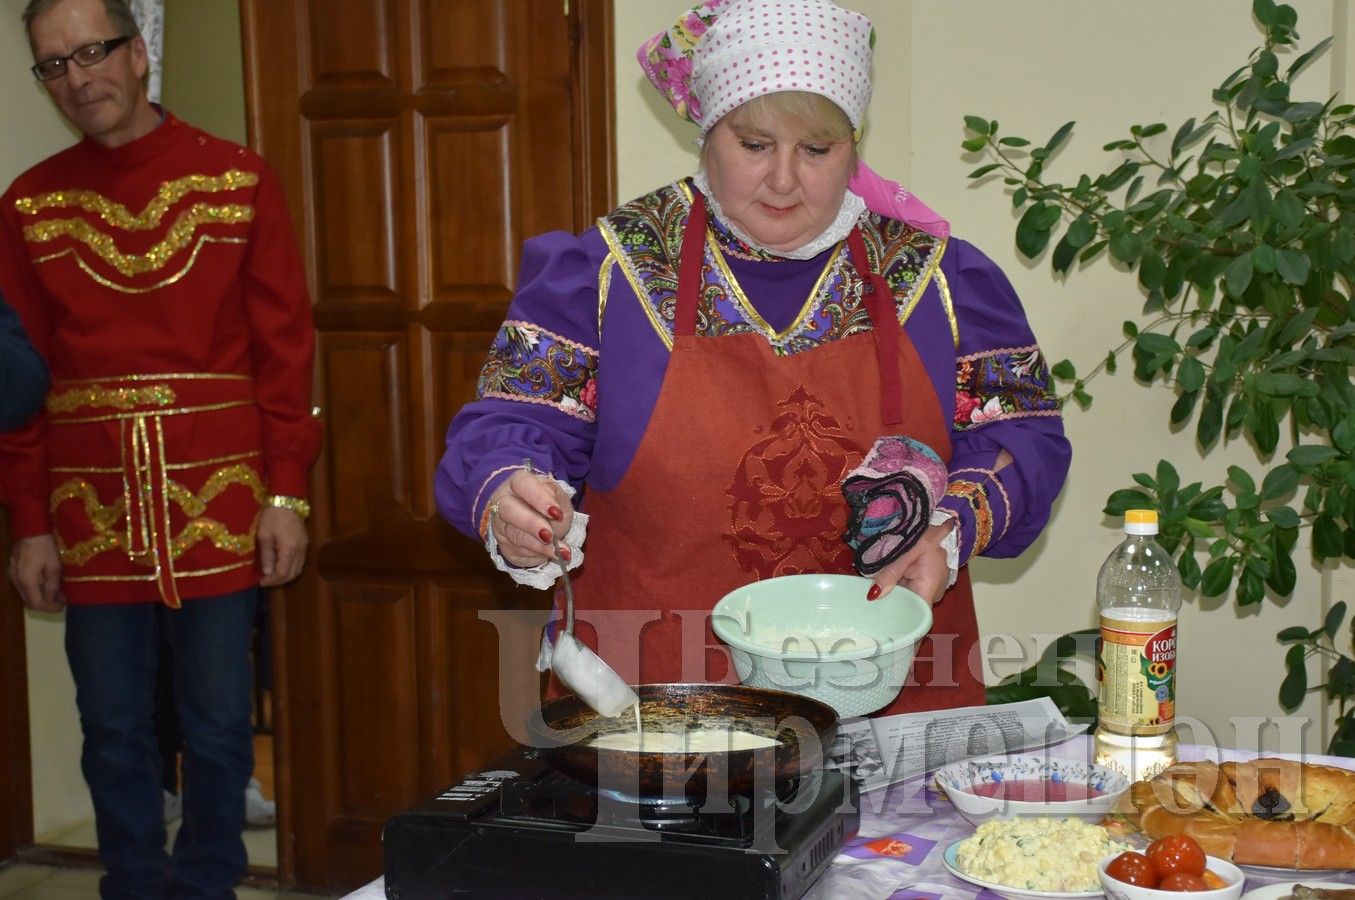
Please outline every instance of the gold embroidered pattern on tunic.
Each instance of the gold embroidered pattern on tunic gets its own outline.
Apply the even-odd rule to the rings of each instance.
[[[111,529],[127,514],[125,496],[106,506],[101,504],[92,485],[83,479],[71,479],[58,486],[53,492],[50,499],[50,510],[54,513],[61,503],[74,499],[81,502],[95,534],[72,547],[65,547],[58,534],[57,539],[60,556],[63,562],[73,565],[82,566],[95,556],[108,551],[121,548],[123,540]]]
[[[218,549],[242,556],[252,554],[255,548],[257,521],[243,534],[233,534],[220,521],[201,517],[208,504],[230,486],[237,484],[247,487],[261,505],[265,494],[265,488],[259,474],[248,465],[239,464],[220,468],[210,476],[196,495],[178,482],[167,481],[166,494],[191,519],[178,534],[170,540],[170,558],[176,560],[202,540],[207,539]],[[127,516],[127,499],[125,495],[111,504],[101,505],[93,485],[82,479],[71,479],[58,486],[51,495],[50,509],[54,514],[61,504],[72,499],[81,501],[94,535],[70,547],[57,536],[59,554],[63,562],[75,566],[82,566],[98,555],[113,550],[123,550],[135,564],[154,567],[153,552],[129,552],[124,538],[116,529]]]
[[[192,269],[203,246],[210,243],[235,244],[246,244],[247,240],[240,238],[217,238],[205,234],[198,241],[183,268],[178,272],[158,282],[142,287],[130,287],[112,281],[95,272],[86,261],[76,254],[74,248],[68,248],[63,251],[34,259],[35,264],[45,263],[67,256],[74,256],[75,261],[90,279],[106,288],[127,294],[142,294],[151,293],[173,284],[185,277]]]
[[[61,539],[57,537],[58,549],[61,560],[64,564],[75,566],[83,566],[94,557],[109,550],[120,549],[122,542],[120,538],[116,533],[108,532],[102,532],[71,547],[66,547]]]
[[[177,401],[177,396],[173,389],[166,385],[159,385],[143,388],[106,388],[97,383],[86,388],[79,388],[49,395],[46,405],[49,412],[58,413],[68,413],[84,407],[110,407],[122,410],[129,410],[143,406],[167,407]]]
[[[111,226],[125,230],[149,230],[157,227],[172,205],[191,193],[217,193],[258,185],[258,176],[254,173],[232,169],[219,176],[196,174],[161,183],[156,195],[139,215],[131,213],[123,204],[117,203],[93,191],[79,190],[56,191],[15,200],[15,208],[20,214],[35,215],[45,209],[56,208],[78,208],[96,214]]]
[[[247,555],[254,551],[256,526],[252,526],[244,535],[232,535],[223,524],[212,519],[198,518],[190,522],[171,542],[171,559],[177,559],[204,538],[209,539],[218,549],[238,555]]]
[[[63,483],[54,490],[50,499],[50,509],[53,513],[60,504],[72,499],[80,500],[92,526],[97,531],[102,532],[111,529],[127,512],[125,496],[106,506],[100,504],[96,491],[90,483],[82,479],[72,479]]]
[[[66,236],[87,246],[102,259],[125,277],[159,271],[177,254],[192,242],[198,228],[205,224],[238,224],[252,221],[255,212],[252,206],[233,204],[222,205],[196,204],[178,218],[166,233],[165,237],[143,254],[122,253],[113,237],[99,230],[83,219],[55,219],[24,227],[24,239],[42,244]]]
[[[265,488],[257,472],[249,466],[241,464],[218,469],[207,479],[199,493],[195,494],[176,482],[168,481],[167,494],[189,517],[196,517],[202,515],[207,505],[228,487],[237,484],[243,485],[249,489],[258,503],[262,505],[265,495]]]

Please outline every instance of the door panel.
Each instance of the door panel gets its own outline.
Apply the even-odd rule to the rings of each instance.
[[[481,545],[457,534],[436,516],[432,482],[447,423],[473,395],[480,366],[509,301],[523,239],[550,229],[582,230],[611,205],[610,0],[242,0],[251,140],[281,176],[303,244],[319,333],[316,387],[328,438],[313,475],[312,557],[302,580],[276,597],[270,612],[277,640],[276,709],[281,874],[286,882],[334,892],[353,888],[381,872],[380,829],[388,817],[505,750],[540,682],[531,666],[549,595],[515,588],[489,565]],[[511,682],[512,702],[500,709],[500,693]]]
[[[407,221],[395,186],[402,182],[396,121],[392,119],[343,122],[328,121],[314,125],[310,133],[316,189],[313,216],[319,238],[317,272],[322,302],[347,302],[399,305],[402,289],[396,270],[398,249],[402,236],[398,224]]]

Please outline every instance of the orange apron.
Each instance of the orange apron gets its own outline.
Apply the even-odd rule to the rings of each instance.
[[[929,445],[947,462],[951,454],[948,428],[923,363],[898,321],[892,295],[886,294],[890,315],[872,316],[876,328],[795,354],[777,357],[761,334],[696,335],[697,280],[701,272],[706,221],[703,198],[696,194],[683,243],[673,347],[661,391],[638,450],[621,482],[612,491],[587,490],[585,508],[590,516],[586,561],[574,578],[577,634],[630,683],[735,682],[728,652],[710,628],[713,603],[733,588],[756,580],[799,573],[853,573],[852,553],[842,539],[848,510],[839,485],[881,435],[906,434]],[[984,703],[983,685],[977,674],[977,628],[967,571],[933,610],[934,629],[919,645],[909,688],[877,715]],[[853,261],[867,286],[884,284],[868,267],[859,233],[849,240]],[[907,385],[907,399],[884,411],[884,397]],[[862,364],[893,357],[898,368]],[[552,676],[548,694],[564,692]]]

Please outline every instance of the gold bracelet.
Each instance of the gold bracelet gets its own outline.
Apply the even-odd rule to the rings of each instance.
[[[269,495],[265,504],[270,507],[290,510],[300,517],[303,521],[307,519],[310,513],[310,505],[307,500],[297,497],[282,495]]]

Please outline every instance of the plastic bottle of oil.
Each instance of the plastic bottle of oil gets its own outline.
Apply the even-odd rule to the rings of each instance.
[[[1178,760],[1175,726],[1177,617],[1181,604],[1181,583],[1173,559],[1156,540],[1158,521],[1156,510],[1127,510],[1124,525],[1125,539],[1102,565],[1096,586],[1101,630],[1097,650],[1097,672],[1100,689],[1098,726],[1094,736],[1095,762],[1119,771],[1135,781],[1149,778]]]

